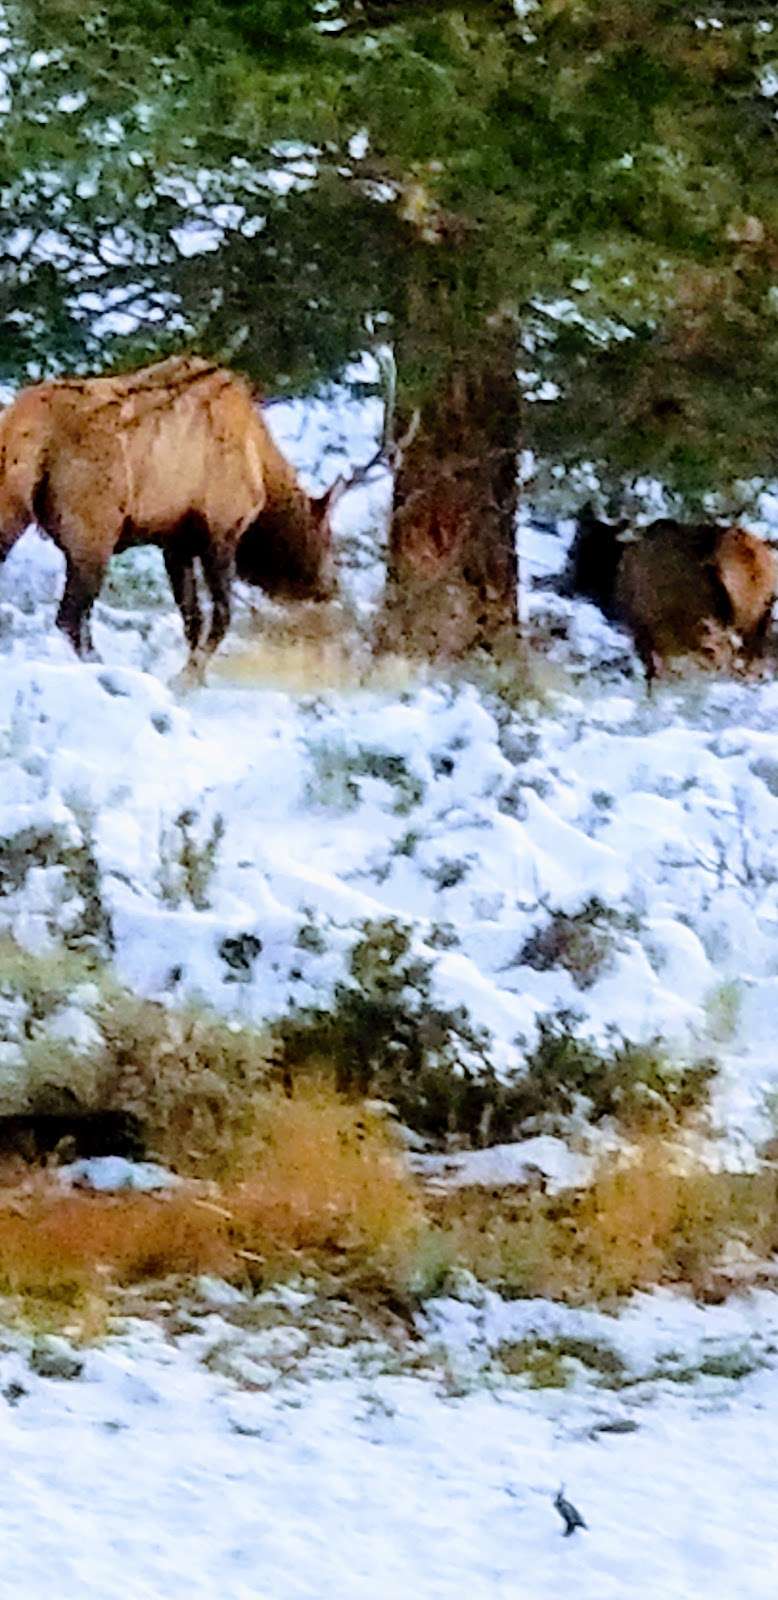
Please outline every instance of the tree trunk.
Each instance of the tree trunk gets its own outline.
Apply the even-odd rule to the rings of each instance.
[[[503,327],[499,333],[487,332],[477,352],[457,353],[431,401],[423,407],[419,429],[404,455],[396,475],[389,545],[386,598],[377,636],[378,648],[440,660],[454,660],[480,648],[493,653],[515,648],[518,634],[518,574],[516,548],[517,458],[519,443],[519,403],[514,336]],[[400,380],[404,369],[400,349]]]

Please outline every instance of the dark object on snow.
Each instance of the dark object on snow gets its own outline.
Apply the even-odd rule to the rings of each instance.
[[[555,1506],[565,1524],[564,1537],[570,1537],[578,1528],[587,1529],[587,1524],[575,1506],[564,1497],[564,1485],[562,1485],[557,1494],[554,1501]]]
[[[9,1406],[15,1407],[21,1399],[27,1396],[28,1390],[19,1382],[15,1380],[11,1380],[2,1390],[2,1395]]]
[[[219,955],[228,968],[227,982],[249,982],[252,976],[253,964],[262,949],[262,940],[252,934],[244,933],[234,937],[224,937],[219,946]]]
[[[0,1115],[0,1157],[17,1156],[32,1164],[52,1161],[56,1164],[79,1157],[118,1155],[131,1159],[140,1159],[145,1154],[146,1142],[141,1121],[130,1111],[83,1112],[75,1101],[71,1110],[67,1108],[63,1100],[62,1109],[57,1111],[34,1111],[24,1114]]]

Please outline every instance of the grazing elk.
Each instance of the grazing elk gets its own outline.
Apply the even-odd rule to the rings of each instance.
[[[660,519],[645,529],[640,539],[625,539],[627,521],[611,524],[598,520],[588,505],[581,514],[562,583],[566,592],[582,594],[597,604],[607,617],[624,625],[633,637],[650,685],[671,658],[696,653],[717,665],[733,665],[739,653],[752,662],[764,648],[776,592],[777,573],[774,553],[765,543],[738,526],[726,528],[711,524],[684,526],[671,519]]]
[[[333,580],[330,519],[336,501],[394,449],[389,440],[391,418],[388,402],[383,439],[371,460],[347,478],[339,477],[322,497],[307,496],[293,468],[274,443],[247,380],[198,356],[175,356],[126,375],[55,380],[23,389],[0,417],[0,564],[29,523],[34,522],[60,546],[66,561],[66,584],[56,620],[81,657],[93,657],[89,617],[111,556],[139,543],[160,545],[190,651],[188,672],[200,678],[207,658],[217,649],[229,625],[231,583],[234,573],[278,596],[320,599],[330,594]],[[210,630],[204,640],[194,562],[199,562],[212,602]]]

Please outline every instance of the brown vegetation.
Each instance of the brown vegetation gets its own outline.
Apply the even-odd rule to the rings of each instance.
[[[218,1185],[189,1184],[160,1196],[133,1193],[108,1196],[65,1190],[50,1172],[0,1174],[0,1294],[29,1321],[99,1330],[117,1289],[145,1285],[212,1272],[249,1289],[304,1272],[375,1294],[419,1298],[444,1290],[448,1277],[461,1267],[509,1295],[543,1296],[575,1304],[606,1302],[654,1284],[682,1284],[703,1300],[721,1300],[747,1280],[726,1262],[731,1251],[750,1265],[752,1280],[778,1245],[778,1183],[770,1164],[751,1174],[716,1173],[679,1159],[677,1148],[652,1135],[641,1139],[628,1157],[605,1158],[590,1187],[548,1195],[539,1187],[498,1191],[472,1187],[425,1193],[407,1170],[389,1127],[360,1101],[347,1101],[322,1084],[309,1084],[291,1099],[276,1090],[257,1103],[253,1134],[236,1151],[235,1169]]]
[[[681,1161],[672,1144],[650,1133],[636,1143],[630,1158],[606,1157],[589,1188],[550,1195],[541,1192],[456,1189],[429,1202],[438,1231],[442,1258],[468,1267],[476,1276],[514,1295],[545,1296],[578,1304],[607,1299],[660,1283],[688,1285],[702,1299],[722,1298],[739,1280],[723,1265],[729,1246],[752,1261],[753,1276],[778,1247],[778,1186],[773,1166],[765,1166],[752,1173],[728,1174]]]
[[[56,1318],[93,1303],[109,1289],[166,1277],[215,1273],[246,1285],[298,1271],[303,1263],[366,1269],[398,1283],[408,1277],[424,1219],[417,1186],[406,1170],[387,1124],[359,1102],[348,1102],[325,1085],[308,1082],[290,1099],[279,1089],[268,1089],[254,1098],[249,1125],[234,1146],[232,1163],[219,1185],[192,1181],[159,1195],[132,1193],[107,1196],[64,1190],[54,1175],[40,1170],[20,1177],[19,1164],[7,1165],[0,1177],[0,1294],[18,1298]]]

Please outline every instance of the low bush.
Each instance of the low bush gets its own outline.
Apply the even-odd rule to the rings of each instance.
[[[548,971],[560,967],[570,973],[577,987],[583,991],[591,988],[607,968],[616,947],[618,932],[636,932],[637,926],[636,918],[606,906],[595,897],[590,900],[578,912],[571,914],[558,911],[550,915],[547,922],[526,941],[518,957],[518,963],[540,971]]]
[[[144,1130],[147,1146],[184,1173],[218,1177],[230,1164],[234,1149],[251,1123],[253,1095],[273,1079],[274,1040],[267,1031],[244,1025],[195,1004],[176,1009],[131,995],[101,964],[88,956],[66,951],[33,957],[6,939],[0,945],[0,997],[20,997],[26,1009],[18,1044],[24,1061],[25,1104],[14,1107],[17,1112],[95,1111],[132,1113]],[[83,1005],[99,1031],[94,1046],[80,1050],[47,1034],[47,1021],[62,1005],[74,999]]]
[[[605,1050],[582,1037],[576,1030],[577,1018],[568,1012],[540,1021],[538,1043],[526,1060],[526,1072],[515,1088],[513,1110],[521,1125],[533,1120],[547,1124],[555,1118],[565,1118],[578,1108],[594,1124],[609,1116],[629,1130],[668,1126],[705,1105],[717,1066],[711,1058],[703,1057],[686,1062],[676,1059],[659,1039],[637,1044],[616,1036]]]
[[[655,1135],[644,1136],[631,1160],[612,1158],[604,1161],[589,1188],[549,1196],[542,1193],[494,1193],[472,1189],[433,1198],[428,1202],[448,1256],[509,1295],[546,1296],[576,1304],[612,1299],[651,1284],[685,1282],[704,1292],[728,1242],[735,1241],[762,1260],[770,1256],[778,1243],[778,1176],[767,1166],[751,1174],[714,1173],[697,1166],[682,1171],[671,1148]]]
[[[301,1263],[366,1272],[382,1282],[404,1285],[413,1277],[416,1247],[424,1228],[422,1201],[384,1121],[360,1105],[346,1103],[325,1084],[307,1083],[291,1100],[275,1087],[255,1096],[250,1123],[234,1147],[231,1170],[220,1185],[189,1185],[157,1195],[138,1193],[110,1196],[64,1191],[57,1179],[43,1172],[0,1191],[0,1293],[34,1308],[35,1320],[55,1323],[108,1297],[112,1288],[207,1273],[255,1286],[269,1279],[300,1271]]]

